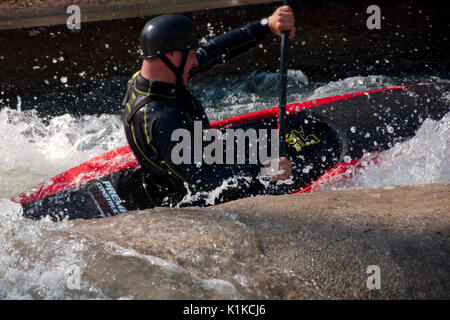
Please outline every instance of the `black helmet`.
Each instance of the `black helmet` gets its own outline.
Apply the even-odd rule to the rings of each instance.
[[[140,37],[142,50],[143,50],[142,58],[149,58],[162,55],[167,52],[179,50],[187,50],[199,48],[200,37],[197,29],[189,19],[183,16],[174,14],[168,14],[159,16],[147,22],[142,31]]]

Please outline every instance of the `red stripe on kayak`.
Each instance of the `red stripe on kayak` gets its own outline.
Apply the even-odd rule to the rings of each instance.
[[[378,156],[372,156],[368,158],[363,158],[355,159],[351,161],[338,164],[333,168],[327,171],[308,186],[294,193],[303,193],[317,191],[321,190],[324,183],[325,184],[331,182],[332,178],[339,176],[345,179],[349,179],[361,171],[361,170],[369,165],[378,164]]]
[[[127,168],[134,167],[139,165],[129,146],[125,146],[108,152],[98,156],[52,178],[42,183],[28,191],[20,194],[12,199],[14,201],[23,204],[41,199],[61,191],[75,187],[92,180],[97,179],[102,177]]]
[[[37,200],[80,185],[124,169],[140,166],[128,145],[114,150],[107,152],[81,164],[40,184],[28,191],[20,194],[12,198],[13,201],[23,204]],[[347,94],[323,98],[290,104],[286,106],[287,115],[292,115],[303,110],[341,100],[372,93],[409,87],[415,85],[406,85],[388,88]],[[278,107],[271,108],[249,113],[218,121],[211,123],[211,128],[219,129],[241,124],[246,122],[278,116]],[[315,190],[317,183],[342,172],[346,168],[351,166],[352,162],[338,165],[323,175],[312,184],[297,193]]]

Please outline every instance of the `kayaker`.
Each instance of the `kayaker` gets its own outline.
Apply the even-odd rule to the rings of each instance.
[[[235,177],[239,180],[237,190],[241,189],[242,185],[248,185],[248,178],[253,179],[260,173],[261,164],[251,165],[208,164],[195,162],[176,164],[172,161],[172,151],[177,142],[171,140],[174,130],[182,128],[193,133],[195,121],[201,121],[203,130],[210,127],[209,121],[201,104],[186,88],[189,79],[206,71],[215,65],[225,63],[255,47],[270,33],[281,35],[282,31],[289,31],[292,38],[295,34],[295,22],[293,10],[288,6],[280,6],[268,17],[216,37],[203,44],[200,43],[200,36],[197,29],[189,19],[180,15],[171,14],[159,16],[147,22],[141,33],[142,65],[140,71],[136,72],[129,81],[127,90],[123,103],[123,120],[127,141],[151,184],[156,185],[169,197],[186,194],[186,192],[209,191],[221,185],[226,178]],[[279,160],[280,174],[271,177],[270,181],[281,181],[289,179],[292,173],[291,162],[282,156]]]

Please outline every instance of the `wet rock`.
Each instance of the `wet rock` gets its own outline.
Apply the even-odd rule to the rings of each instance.
[[[229,203],[218,206],[229,212],[239,212],[238,219],[246,225],[262,225],[264,228],[255,228],[255,234],[260,240],[268,259],[276,265],[289,269],[316,283],[323,293],[333,298],[346,299],[363,298],[402,299],[448,298],[450,270],[450,211],[450,189],[448,184],[441,185],[410,186],[381,189],[352,190],[292,195],[263,199],[257,197]],[[381,273],[381,290],[371,290],[367,289],[367,268],[372,265],[379,265]]]
[[[131,250],[137,254],[130,259],[119,254],[99,262],[92,258],[87,277],[104,279],[96,282],[115,294],[152,298],[151,285],[144,286],[145,281],[130,281],[129,276],[137,279],[151,277],[153,264],[141,261],[139,255],[161,259],[174,266],[177,272],[161,273],[158,279],[176,279],[178,274],[182,275],[183,294],[178,295],[173,292],[159,294],[164,298],[189,297],[193,298],[298,299],[416,299],[449,298],[450,257],[450,189],[448,184],[321,192],[273,197],[261,196],[234,201],[211,208],[155,209],[104,219],[74,222],[69,233],[94,241],[102,248],[108,243],[124,250]],[[381,288],[371,290],[367,288],[368,267],[374,265],[380,268]],[[206,283],[225,283],[228,289],[208,291]],[[114,281],[101,275],[107,270],[116,274]],[[94,272],[98,265],[103,271]],[[98,249],[102,257],[105,249]]]

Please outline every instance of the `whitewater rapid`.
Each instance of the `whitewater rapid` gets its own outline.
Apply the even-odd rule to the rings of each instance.
[[[91,243],[84,239],[58,237],[57,232],[71,227],[68,222],[54,223],[48,220],[36,221],[25,220],[20,217],[21,207],[8,199],[53,176],[107,151],[126,145],[118,105],[116,113],[75,115],[70,113],[52,116],[50,111],[44,116],[33,107],[32,101],[23,101],[19,96],[16,101],[0,99],[0,228],[0,299],[55,299],[78,298],[113,298],[86,281],[81,283],[81,289],[76,292],[67,289],[67,280],[72,266],[86,266],[86,254],[99,246],[104,249],[105,244]],[[352,188],[365,189],[413,184],[450,183],[450,113],[439,121],[425,119],[421,128],[411,140],[395,145],[392,149],[380,154],[378,164],[373,166],[367,160],[367,166],[350,178],[337,177],[323,187],[324,190],[346,189]],[[192,90],[201,100],[211,121],[271,107],[277,104],[276,73],[254,73],[234,78],[220,76],[214,85],[207,82],[198,82],[192,85]],[[354,77],[327,83],[310,83],[307,76],[298,70],[290,70],[288,103],[366,90],[385,88],[419,81],[415,78],[395,78],[379,75],[363,77]],[[207,298],[223,297],[235,299],[243,297],[231,283],[213,278],[205,281],[186,271],[150,256],[144,257],[116,246],[113,242],[107,250],[115,255],[145,260],[150,265],[156,265],[161,275],[176,275],[184,286],[186,297],[202,295]],[[418,80],[440,82],[449,80],[432,77]],[[164,294],[155,292],[154,298],[165,298]],[[47,233],[57,234],[48,239]],[[161,292],[167,292],[168,288],[164,287]]]

